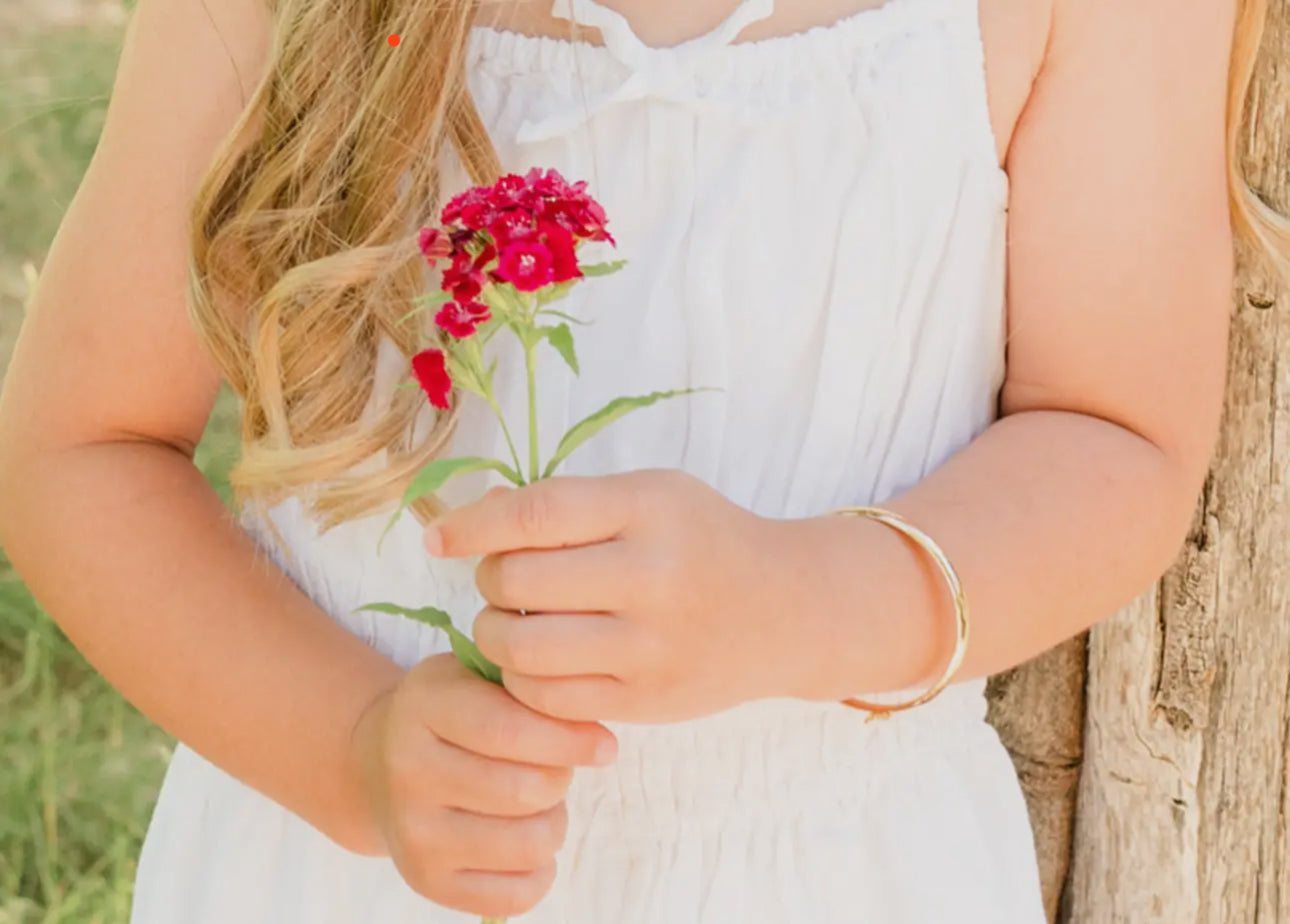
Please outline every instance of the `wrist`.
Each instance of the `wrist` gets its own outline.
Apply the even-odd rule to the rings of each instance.
[[[852,697],[888,693],[928,685],[938,677],[950,653],[943,649],[949,627],[939,576],[917,547],[888,526],[874,520],[828,514],[784,522],[784,565],[789,574],[789,599],[794,600],[792,627],[782,648],[793,696],[801,699],[834,702]]]
[[[751,598],[744,603],[760,615],[758,631],[765,654],[753,668],[759,672],[760,695],[820,701],[832,700],[830,679],[850,669],[840,665],[839,647],[850,645],[847,638],[839,635],[837,620],[843,591],[839,584],[839,573],[828,560],[834,554],[817,518],[764,519],[762,561],[770,564],[757,580],[749,582]]]
[[[375,857],[388,856],[388,848],[378,808],[382,801],[382,775],[380,771],[380,758],[390,705],[395,686],[391,685],[379,690],[360,711],[351,728],[347,744],[345,773],[348,784],[345,788],[351,795],[338,825],[339,831],[335,839],[342,847],[356,854]]]

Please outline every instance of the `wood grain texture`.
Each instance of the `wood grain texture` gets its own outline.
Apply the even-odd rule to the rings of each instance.
[[[1028,802],[1049,918],[1053,921],[1061,893],[1068,874],[1082,742],[1084,670],[1086,651],[1084,636],[1069,641],[1021,667],[992,679],[989,686],[989,718],[1012,756]]]

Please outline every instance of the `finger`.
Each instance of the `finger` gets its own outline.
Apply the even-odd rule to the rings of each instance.
[[[441,739],[435,739],[434,783],[441,803],[451,808],[483,815],[512,818],[526,817],[551,809],[563,802],[573,777],[572,769],[522,764],[490,758],[468,751]]]
[[[476,570],[476,584],[482,596],[492,605],[505,610],[535,612],[612,612],[628,607],[633,573],[630,561],[630,550],[625,540],[617,539],[593,544],[555,550],[523,550],[490,555],[483,558]]]
[[[445,557],[473,557],[520,549],[555,548],[598,542],[617,537],[628,523],[632,481],[626,474],[589,477],[561,477],[542,480],[525,487],[484,497],[474,503],[448,512],[425,530],[425,547],[430,554]]]
[[[490,919],[504,919],[516,917],[529,911],[548,893],[556,878],[556,865],[552,862],[530,872],[509,873],[466,871],[451,875],[443,887],[434,891],[433,900],[442,906]]]
[[[503,671],[503,678],[506,688],[514,698],[538,713],[562,720],[586,722],[597,721],[610,721],[626,717],[626,685],[616,678],[601,676],[546,678],[527,676]]]
[[[461,669],[470,676],[450,685],[428,684],[418,690],[422,718],[429,730],[445,741],[481,755],[523,764],[556,767],[601,766],[613,762],[617,753],[617,740],[609,730],[595,723],[562,721],[537,713],[522,704],[500,687]]]
[[[527,872],[539,869],[551,862],[563,843],[567,830],[567,809],[562,801],[556,806],[543,812],[523,818],[500,818],[455,810],[447,812],[440,822],[445,826],[440,833],[445,843],[451,844],[452,860],[457,872]]]
[[[474,640],[482,653],[500,667],[518,674],[536,677],[563,677],[587,675],[621,676],[632,668],[631,628],[623,621],[607,614],[520,614],[489,607],[481,611],[474,624]]]

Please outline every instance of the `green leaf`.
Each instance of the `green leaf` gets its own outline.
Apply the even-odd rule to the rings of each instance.
[[[569,314],[553,309],[543,309],[538,315],[550,315],[561,319],[570,323],[587,326],[593,322],[577,318]]]
[[[374,603],[359,608],[358,612],[369,611],[402,616],[437,628],[446,630],[452,627],[451,616],[442,610],[432,607],[425,607],[418,609],[411,609],[388,603]]]
[[[543,474],[543,478],[551,477],[557,466],[585,441],[609,425],[632,411],[650,406],[660,401],[693,393],[718,390],[711,388],[696,388],[691,389],[656,392],[643,396],[617,398],[571,427],[562,438]]]
[[[462,664],[482,678],[498,685],[502,685],[502,678],[501,669],[482,654],[470,638],[452,626],[448,630],[450,645],[454,654]]]
[[[583,265],[579,267],[584,276],[591,277],[605,276],[616,272],[623,268],[628,262],[624,260],[620,260],[603,263]]]
[[[474,457],[433,460],[422,468],[407,487],[399,507],[386,525],[378,542],[378,553],[383,542],[405,510],[415,501],[432,494],[453,477],[472,472],[486,470],[496,470],[518,487],[524,484],[522,479],[509,465],[497,460]]]
[[[503,682],[500,668],[484,656],[470,638],[455,627],[449,615],[442,610],[432,607],[413,609],[387,603],[377,603],[360,607],[358,611],[370,611],[402,616],[447,632],[452,651],[460,663],[484,679],[499,685]]]
[[[576,376],[580,373],[571,330],[567,324],[563,324],[541,328],[542,333],[570,367]]]
[[[473,472],[487,470],[498,471],[514,483],[520,483],[520,476],[504,463],[498,460],[475,457],[435,459],[421,469],[406,489],[401,504],[405,508],[415,501],[432,494],[453,477]]]

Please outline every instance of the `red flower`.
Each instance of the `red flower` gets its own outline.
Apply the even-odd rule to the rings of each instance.
[[[605,229],[606,218],[602,207],[590,197],[583,196],[578,198],[561,198],[548,201],[544,204],[540,217],[541,221],[558,225],[568,230],[579,238],[587,240],[607,240],[613,243],[613,239]]]
[[[514,174],[506,174],[498,179],[488,192],[489,201],[496,207],[503,207],[519,202],[521,197],[529,187],[524,178]]]
[[[572,203],[556,200],[545,202],[540,217],[542,222],[559,226],[571,232],[578,230],[579,226],[577,219],[576,209]]]
[[[441,222],[446,225],[460,224],[474,231],[482,230],[490,219],[492,210],[486,187],[473,187],[450,200],[441,213]]]
[[[612,236],[606,229],[607,217],[602,206],[595,200],[588,197],[585,202],[581,217],[583,222],[582,226],[585,230],[585,236],[592,240],[601,241],[607,241],[612,245],[616,246],[616,242]]]
[[[557,225],[543,225],[541,229],[543,241],[552,255],[552,282],[560,283],[584,276],[578,265],[575,242],[572,234],[566,229]]]
[[[452,248],[446,235],[438,228],[425,227],[420,230],[418,237],[418,245],[421,252],[432,267],[436,265],[436,260],[450,256]]]
[[[536,167],[531,169],[525,177],[525,182],[537,195],[548,198],[561,198],[573,194],[573,189],[564,177],[555,169],[544,170]]]
[[[427,349],[415,355],[411,362],[414,375],[423,391],[433,406],[445,410],[449,408],[449,397],[452,387],[452,382],[446,368],[446,357],[443,351],[436,349]]]
[[[509,208],[497,214],[488,227],[488,232],[496,242],[498,246],[504,246],[513,241],[531,236],[535,227],[534,216],[532,210],[517,208]]]
[[[510,244],[502,249],[497,275],[514,286],[517,290],[528,292],[535,291],[551,283],[554,275],[554,265],[553,256],[549,248],[540,242],[530,240],[523,240]]]
[[[484,280],[475,268],[468,254],[461,253],[455,257],[452,266],[444,271],[441,283],[442,291],[450,293],[454,300],[462,302],[472,301],[481,293]]]
[[[461,248],[453,252],[452,266],[444,271],[441,282],[441,290],[452,294],[454,300],[465,303],[475,300],[479,295],[486,280],[485,269],[497,256],[497,248],[492,244],[485,241],[478,254],[473,255],[466,249],[464,242]]]
[[[451,266],[443,272],[442,288],[462,306],[477,302],[484,286],[493,283],[509,283],[521,291],[535,291],[549,284],[569,281],[583,276],[578,266],[577,249],[584,240],[616,242],[606,229],[607,220],[603,208],[586,192],[587,182],[569,183],[557,170],[534,168],[524,175],[506,174],[489,187],[474,187],[451,199],[441,212],[449,247]],[[423,232],[423,253],[441,255],[443,234]],[[470,324],[447,311],[448,330],[466,330]]]
[[[497,210],[489,203],[476,203],[468,205],[464,210],[461,219],[465,227],[473,231],[480,231],[486,228],[494,218]]]
[[[487,321],[491,316],[488,306],[479,302],[454,302],[445,304],[436,315],[435,321],[438,326],[455,338],[464,339],[475,334],[479,325]]]

